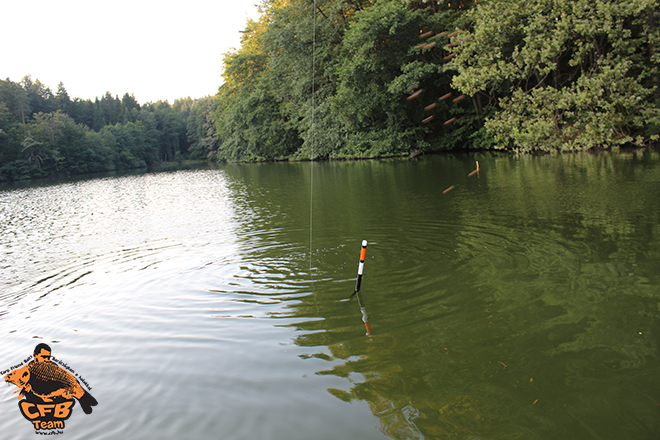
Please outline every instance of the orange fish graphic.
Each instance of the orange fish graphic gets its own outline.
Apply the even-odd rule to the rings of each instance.
[[[84,412],[89,415],[92,411],[92,407],[98,404],[97,400],[84,389],[73,375],[50,360],[51,349],[47,344],[38,344],[34,352],[34,360],[28,364],[11,372],[4,376],[5,381],[18,386],[19,400],[25,396],[29,397],[35,396],[45,402],[52,402],[57,398],[69,399],[76,398]]]

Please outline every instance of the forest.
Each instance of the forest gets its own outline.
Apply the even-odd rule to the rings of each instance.
[[[315,0],[262,0],[259,20],[248,20],[238,49],[224,55],[223,81],[215,96],[139,105],[130,94],[115,98],[108,94],[94,101],[70,98],[61,83],[54,95],[48,87],[26,76],[20,83],[0,80],[0,180],[13,180],[62,173],[81,173],[140,167],[181,159],[233,161],[304,160],[383,157],[463,149],[497,149],[521,152],[544,151],[575,151],[626,146],[655,147],[660,131],[659,53],[660,33],[656,24],[658,4],[656,0]]]
[[[209,150],[215,148],[213,113],[216,101],[215,96],[194,100],[190,98],[177,99],[172,105],[162,101],[140,105],[133,96],[126,93],[121,99],[108,93],[93,101],[70,97],[61,82],[56,93],[39,81],[26,76],[19,83],[0,79],[0,181],[11,181],[59,175],[72,175],[149,167],[167,162],[174,162],[186,159],[206,159]]]
[[[377,157],[456,149],[500,149],[522,151],[574,151],[630,145],[647,146],[656,141],[659,130],[658,55],[657,1],[651,0],[404,0],[266,0],[260,20],[247,23],[240,49],[225,56],[224,82],[218,93],[217,134],[221,141],[216,156],[230,160]]]

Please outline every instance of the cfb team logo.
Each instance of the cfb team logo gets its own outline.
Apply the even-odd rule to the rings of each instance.
[[[83,411],[87,414],[92,413],[92,407],[97,405],[97,400],[82,387],[78,379],[91,390],[87,383],[64,363],[52,356],[50,347],[46,344],[42,343],[36,346],[33,356],[28,357],[24,362],[11,368],[4,378],[6,382],[16,385],[19,389],[13,393],[19,393],[19,408],[22,415],[33,424],[36,434],[61,434],[65,426],[65,422],[71,415],[77,399]]]

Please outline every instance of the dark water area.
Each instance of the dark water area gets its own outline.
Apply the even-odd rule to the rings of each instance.
[[[80,374],[99,403],[88,416],[77,405],[60,438],[385,439],[660,439],[660,155],[648,152],[533,156],[486,154],[420,157],[410,160],[303,163],[229,164],[214,168],[115,176],[0,188],[0,370],[6,371],[26,360],[38,342],[50,344],[54,355]],[[19,413],[16,386],[7,383],[0,395],[0,431],[15,439],[34,438],[35,428]],[[359,299],[347,300],[355,289],[361,240],[369,240]]]

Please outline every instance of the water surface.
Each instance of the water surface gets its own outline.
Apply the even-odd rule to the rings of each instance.
[[[62,438],[385,439],[648,439],[660,437],[660,158],[653,152],[638,153],[531,157],[495,155],[435,156],[412,160],[224,165],[217,169],[141,174],[3,189],[0,194],[0,368],[4,371],[29,356],[37,342],[48,342],[54,354],[84,376],[99,404],[89,416],[76,407]],[[34,429],[18,412],[13,384],[0,394],[0,430],[18,438],[34,438]],[[344,301],[354,290],[361,240],[369,240],[360,300]],[[372,334],[367,336],[360,304],[367,315]],[[478,159],[481,172],[468,178]]]

